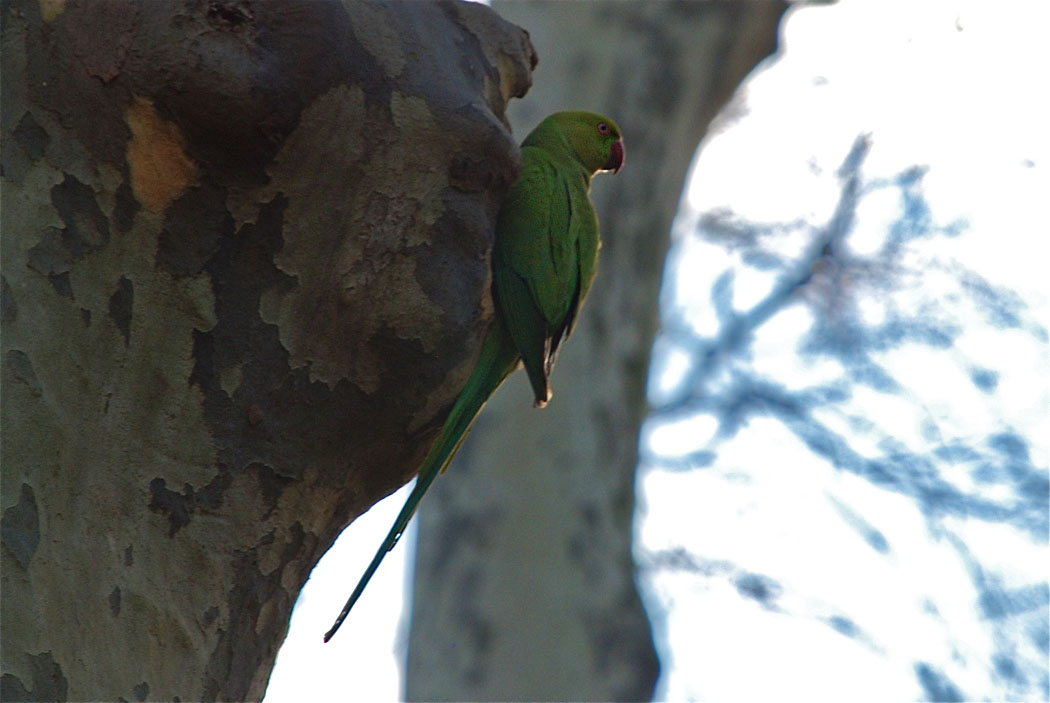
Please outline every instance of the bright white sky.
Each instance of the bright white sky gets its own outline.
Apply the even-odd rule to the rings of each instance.
[[[1045,32],[1050,23],[1050,2],[844,0],[840,5],[794,10],[783,29],[786,56],[752,76],[746,87],[746,116],[717,131],[702,145],[678,226],[687,229],[699,212],[727,206],[753,221],[827,220],[840,190],[834,174],[859,132],[872,133],[873,147],[864,167],[866,177],[891,176],[915,164],[931,165],[923,188],[939,225],[965,218],[976,235],[958,238],[958,259],[983,261],[982,276],[1017,289],[1047,322],[1047,200],[1050,196],[1047,88],[1035,85],[1050,65]],[[773,421],[752,421],[749,432],[768,432],[762,442],[740,442],[720,447],[719,465],[756,467],[772,462],[762,448],[776,446],[778,464],[809,465],[807,473],[769,471],[727,493],[724,473],[646,471],[640,480],[642,549],[684,547],[709,559],[725,559],[762,573],[776,573],[789,593],[805,593],[797,611],[865,613],[866,632],[894,649],[874,658],[870,646],[840,636],[821,622],[773,615],[738,595],[733,585],[681,573],[662,574],[648,581],[665,670],[658,695],[669,700],[779,699],[796,685],[817,700],[841,700],[843,692],[885,700],[912,700],[922,695],[909,662],[945,649],[945,638],[971,641],[973,650],[959,656],[983,657],[988,643],[974,613],[973,591],[936,585],[971,583],[960,562],[941,546],[914,541],[927,530],[915,502],[896,494],[873,491],[867,481],[815,462],[799,441]],[[414,547],[414,528],[385,562],[338,636],[325,646],[321,640],[406,497],[406,487],[352,524],[314,571],[300,598],[266,695],[266,703],[351,699],[399,700],[406,628],[402,607],[407,561]],[[1001,380],[1003,407],[990,409],[1037,436],[1048,436],[1045,347],[989,345],[979,331],[962,341],[970,358],[1014,353],[1016,374]],[[958,387],[951,368],[919,353],[881,360],[912,383],[918,403],[961,436],[990,418],[949,412],[958,399],[944,397],[943,388]],[[978,558],[1029,564],[1019,580],[1046,578],[1046,549],[1008,532],[989,528],[966,536]],[[895,548],[892,559],[859,547],[856,532],[826,528],[841,519],[828,496],[842,504],[863,505],[867,516],[891,516],[877,524]],[[756,349],[769,349],[767,373],[810,381],[838,369],[796,368],[777,337],[806,323],[786,316],[763,327]],[[682,426],[651,427],[651,446],[664,455],[685,452],[716,425],[702,415]],[[703,241],[683,248],[681,263],[696,281],[725,268],[731,253]],[[917,583],[933,591],[952,632],[910,621],[908,637],[901,638],[901,614],[916,610]],[[893,210],[875,199],[865,205],[851,248],[878,247]],[[869,397],[864,408],[905,438],[919,424],[889,398]],[[707,287],[676,291],[690,303],[690,320],[703,335],[715,331]],[[738,278],[733,305],[743,310],[766,293],[772,280],[754,272]],[[933,660],[967,691],[986,690],[981,669]],[[674,358],[654,378],[654,393],[676,373]],[[1045,444],[1031,458],[1036,467],[1048,464]],[[864,314],[881,315],[877,300]]]

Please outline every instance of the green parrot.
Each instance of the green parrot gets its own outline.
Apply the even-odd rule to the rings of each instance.
[[[487,400],[513,371],[524,365],[539,408],[551,400],[550,375],[562,342],[569,336],[595,276],[600,242],[597,219],[589,195],[591,178],[599,171],[619,171],[626,157],[620,130],[613,120],[587,111],[558,112],[544,119],[523,141],[524,170],[510,191],[499,212],[492,257],[493,291],[496,315],[475,368],[453,406],[435,444],[422,463],[415,486],[392,527],[330,630],[324,636],[325,643],[330,640],[362,593],[384,557],[396,544],[432,482],[453,458]]]

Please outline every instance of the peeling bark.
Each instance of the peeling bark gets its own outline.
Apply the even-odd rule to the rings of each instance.
[[[488,255],[495,213],[521,162],[503,114],[508,100],[527,91],[536,59],[526,34],[482,6],[467,4],[228,0],[170,2],[10,0],[3,9],[3,271],[2,698],[67,700],[240,700],[261,698],[296,597],[312,566],[347,523],[411,477],[467,375],[490,318]]]

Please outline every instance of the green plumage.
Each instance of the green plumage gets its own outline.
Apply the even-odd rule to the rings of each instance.
[[[590,179],[598,170],[618,171],[625,156],[619,128],[609,119],[590,112],[560,112],[546,118],[522,142],[524,169],[499,212],[492,261],[496,316],[471,376],[454,404],[434,446],[423,461],[416,484],[388,534],[325,639],[326,643],[335,634],[387,553],[394,547],[433,480],[447,467],[486,402],[511,372],[524,364],[539,408],[551,400],[550,375],[560,346],[573,329],[579,311],[595,277],[600,243],[597,218],[589,198]]]

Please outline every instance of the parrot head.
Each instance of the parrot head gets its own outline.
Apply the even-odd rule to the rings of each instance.
[[[548,127],[557,131],[568,141],[577,160],[592,174],[601,171],[618,172],[624,163],[625,151],[620,129],[614,121],[596,113],[581,111],[568,111],[553,114],[546,118],[533,134],[547,132],[541,127]]]

